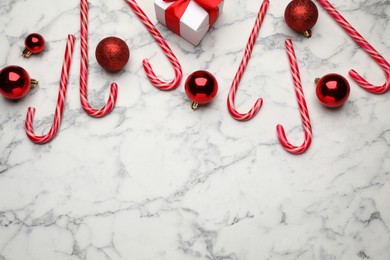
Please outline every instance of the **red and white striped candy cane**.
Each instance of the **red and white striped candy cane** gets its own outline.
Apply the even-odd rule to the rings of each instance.
[[[279,140],[282,146],[289,152],[293,154],[301,154],[305,152],[309,147],[311,143],[312,139],[312,129],[309,115],[308,110],[305,99],[303,89],[301,83],[300,75],[294,49],[291,39],[287,39],[285,42],[287,52],[294,84],[296,96],[297,97],[299,109],[303,125],[305,135],[303,144],[300,146],[294,146],[287,140],[286,135],[284,129],[282,125],[277,125],[277,132]]]
[[[80,0],[80,15],[81,21],[80,25],[81,43],[81,52],[80,75],[80,98],[81,104],[85,112],[90,116],[98,118],[103,117],[111,112],[116,102],[118,93],[118,87],[116,83],[111,83],[110,94],[108,100],[105,106],[101,109],[97,110],[91,107],[88,100],[87,88],[88,82],[88,9],[88,0]]]
[[[173,67],[175,72],[175,78],[170,82],[166,82],[159,79],[154,72],[149,61],[146,59],[143,60],[143,65],[147,76],[153,85],[157,88],[161,90],[168,91],[177,88],[181,81],[182,77],[182,69],[180,64],[177,58],[172,51],[160,33],[137,3],[135,0],[126,0],[126,1],[134,12],[138,17],[153,37],[169,60]]]
[[[374,94],[382,94],[386,92],[390,89],[390,65],[370,44],[349,24],[346,19],[341,16],[339,12],[326,0],[317,0],[324,8],[334,19],[354,40],[358,44],[382,67],[385,73],[386,78],[386,82],[381,86],[376,86],[371,84],[360,75],[354,70],[350,70],[349,74],[362,88]]]
[[[269,5],[269,0],[264,0],[259,10],[258,15],[251,33],[247,43],[243,58],[240,64],[237,72],[231,86],[228,96],[227,103],[228,109],[233,118],[240,121],[246,121],[251,119],[257,114],[261,107],[263,102],[262,98],[259,98],[255,103],[252,109],[248,113],[242,114],[237,111],[235,107],[235,96],[240,82],[242,78],[249,60],[255,43],[262,23],[263,21]]]
[[[74,48],[75,36],[73,35],[68,35],[67,43],[64,56],[64,60],[61,74],[61,78],[57,104],[54,116],[54,120],[50,130],[46,135],[39,136],[34,133],[33,126],[33,119],[35,111],[35,107],[29,107],[27,113],[25,125],[26,129],[26,133],[30,140],[35,143],[39,144],[43,144],[48,142],[52,140],[55,136],[58,131],[60,125],[64,107],[66,96],[69,74],[71,63],[72,56]]]

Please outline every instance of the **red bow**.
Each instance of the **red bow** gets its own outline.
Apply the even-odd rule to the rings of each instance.
[[[180,20],[188,6],[191,0],[162,0],[165,2],[176,2],[171,5],[165,10],[165,15],[166,23],[167,27],[180,36]],[[219,14],[219,10],[218,5],[224,0],[193,0],[206,11],[209,15],[209,25],[210,27],[214,24],[217,19]]]

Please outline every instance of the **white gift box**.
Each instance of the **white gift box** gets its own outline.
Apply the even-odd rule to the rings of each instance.
[[[190,1],[188,6],[180,20],[180,36],[188,41],[194,45],[197,46],[210,28],[209,20],[210,20],[208,12],[199,5],[194,1]],[[167,26],[165,14],[166,10],[170,5],[174,4],[174,2],[165,2],[162,0],[155,0],[155,9],[157,20],[161,23]],[[222,13],[224,1],[223,1],[218,5],[219,11],[218,17]]]

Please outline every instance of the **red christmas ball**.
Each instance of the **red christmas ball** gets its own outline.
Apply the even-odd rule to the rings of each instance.
[[[187,79],[185,83],[185,91],[187,95],[192,102],[192,108],[195,110],[198,106],[198,104],[206,104],[212,101],[216,95],[218,91],[218,83],[216,79],[212,74],[206,71],[200,70],[191,74]]]
[[[31,85],[36,85],[37,81],[31,79],[28,73],[22,68],[18,66],[7,66],[0,71],[0,92],[5,98],[14,100],[19,99],[23,97],[27,94],[30,89]]]
[[[27,36],[24,43],[25,43],[25,49],[23,52],[23,56],[27,58],[28,57],[29,57],[33,54],[37,54],[43,51],[43,50],[45,46],[45,41],[42,35],[41,35],[37,33],[32,33]]]
[[[111,72],[115,72],[120,70],[126,65],[128,61],[130,56],[130,52],[128,47],[126,43],[121,39],[117,37],[108,37],[100,41],[96,49],[95,55],[98,62],[104,69]]]
[[[286,7],[284,16],[287,24],[291,29],[297,32],[302,33],[307,37],[311,37],[311,30],[317,22],[318,18],[318,10],[315,4],[310,0],[293,0]]]
[[[334,108],[342,106],[347,100],[349,96],[350,92],[350,86],[348,81],[342,76],[338,74],[327,74],[318,80],[316,88],[316,94],[320,102],[325,106],[330,108]]]

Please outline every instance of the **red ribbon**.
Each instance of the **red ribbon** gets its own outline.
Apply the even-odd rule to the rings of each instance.
[[[168,7],[165,11],[166,26],[174,32],[180,36],[180,20],[188,6],[191,0],[162,0],[165,2],[175,2]],[[209,28],[213,25],[217,19],[219,15],[219,10],[218,5],[224,0],[193,0],[206,11],[209,15]]]

